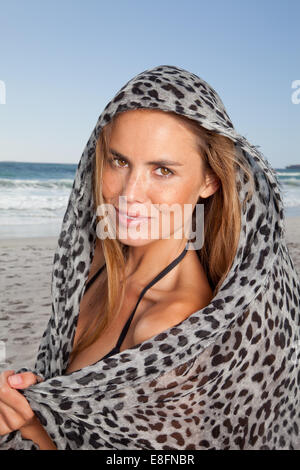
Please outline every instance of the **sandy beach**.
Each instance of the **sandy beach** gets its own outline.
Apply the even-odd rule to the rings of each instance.
[[[0,350],[0,371],[10,369],[14,370],[23,367],[33,367],[39,344],[43,333],[47,325],[51,312],[51,278],[53,258],[57,242],[57,237],[23,238],[0,239],[0,288],[1,294],[0,317]]]
[[[1,294],[0,317],[0,372],[9,369],[16,370],[22,367],[33,368],[40,341],[51,314],[51,278],[53,258],[57,243],[57,237],[35,237],[33,238],[22,238],[0,239],[0,290]],[[287,217],[286,222],[286,237],[291,257],[300,278],[300,217]]]

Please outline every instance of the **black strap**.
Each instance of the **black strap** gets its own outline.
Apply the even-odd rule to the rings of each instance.
[[[118,353],[122,343],[127,333],[134,315],[139,304],[143,296],[150,287],[151,287],[163,277],[177,265],[183,258],[187,254],[188,241],[186,246],[179,256],[176,258],[166,267],[151,281],[147,285],[142,291],[134,309],[123,328],[116,344],[112,350],[104,356],[101,360],[102,360],[116,353]],[[89,281],[86,286],[85,291],[88,289],[97,277],[102,271],[106,265],[105,263]]]
[[[88,282],[86,285],[84,293],[85,292],[86,292],[91,285],[98,276],[99,275],[100,275],[103,269],[106,265],[105,263],[96,273]]]
[[[188,242],[180,255],[175,259],[165,268],[150,282],[148,284],[142,291],[140,295],[136,305],[132,313],[128,319],[121,333],[116,345],[114,349],[119,349],[126,335],[133,317],[136,310],[143,296],[147,290],[151,287],[163,277],[177,265],[186,254],[187,250]]]

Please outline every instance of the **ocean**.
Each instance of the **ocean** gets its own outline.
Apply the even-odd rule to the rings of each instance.
[[[38,163],[16,162],[0,162],[0,238],[7,238],[45,236],[58,236],[60,231],[61,224],[67,205],[74,179],[77,166],[76,164]]]
[[[41,236],[58,236],[77,168],[77,164],[36,163],[10,162],[0,162],[0,238],[32,237]],[[275,169],[281,184],[286,217],[295,216],[300,216],[300,170],[284,169]]]

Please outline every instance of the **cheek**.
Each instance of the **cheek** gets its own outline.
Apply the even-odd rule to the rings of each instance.
[[[166,206],[161,206],[159,210],[159,217],[160,223],[163,227],[163,220],[169,220],[171,225],[171,230],[175,230],[183,225],[185,219],[189,217],[189,210],[192,210],[195,203],[196,203],[197,193],[194,189],[195,189],[191,183],[189,184],[177,184],[167,188],[165,187],[163,191],[158,192],[155,198],[152,198],[152,203],[164,204]],[[185,207],[185,204],[192,205],[189,207]]]
[[[190,181],[183,184],[177,184],[176,187],[169,188],[160,193],[159,203],[164,203],[169,206],[174,206],[171,208],[161,207],[160,212],[160,220],[162,224],[163,218],[170,221],[171,226],[174,231],[189,221],[198,199],[198,189],[193,181]]]
[[[102,189],[103,197],[106,199],[110,198],[117,194],[121,191],[122,186],[122,182],[120,178],[113,172],[109,170],[105,170],[103,171],[102,182],[103,182]]]
[[[173,204],[177,204],[182,205],[190,203],[190,204],[194,204],[197,196],[197,192],[193,190],[192,185],[188,184],[180,185],[176,184],[164,189],[164,190],[157,193],[158,194],[154,197],[160,201],[158,202],[169,204],[169,205]]]

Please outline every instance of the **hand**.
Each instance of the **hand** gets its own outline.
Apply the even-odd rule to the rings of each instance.
[[[30,425],[34,422],[36,417],[28,402],[24,396],[15,389],[24,389],[43,380],[42,378],[36,375],[31,372],[27,372],[16,374],[14,370],[8,370],[0,373],[0,435],[5,435],[15,430],[18,430]],[[19,383],[14,383],[18,378],[22,381]]]

